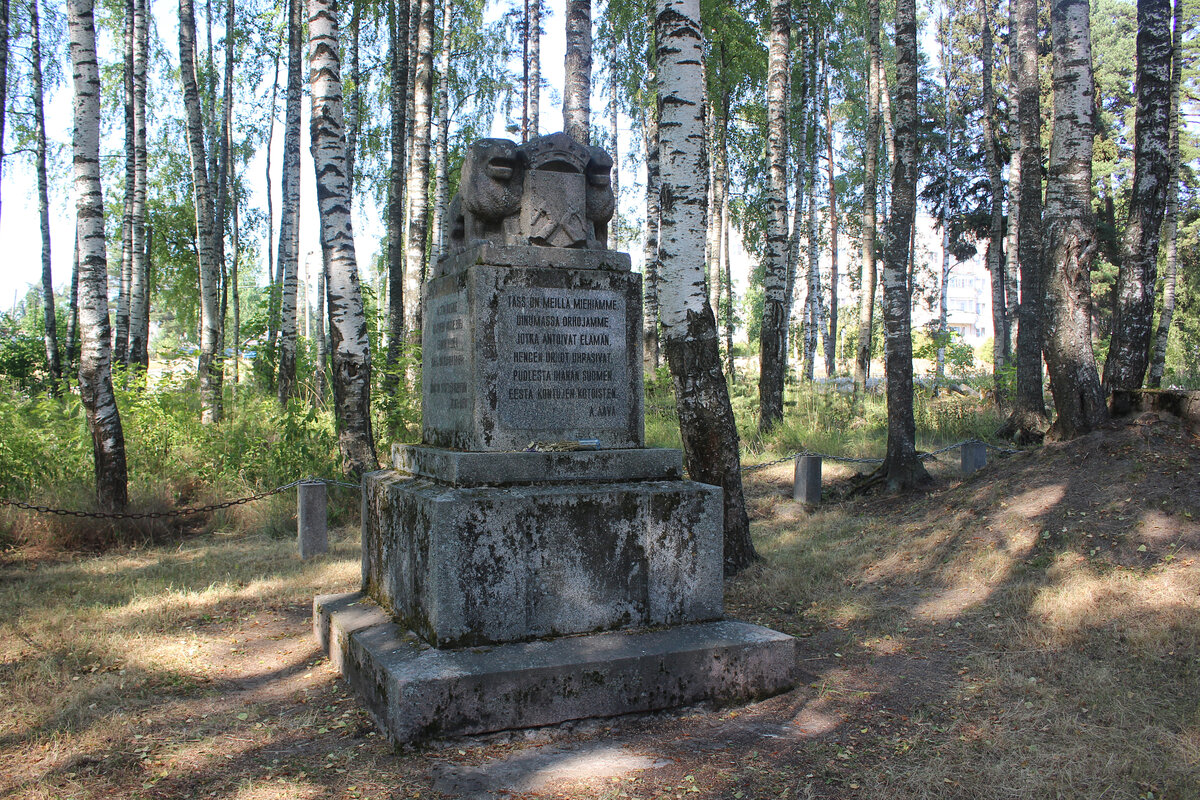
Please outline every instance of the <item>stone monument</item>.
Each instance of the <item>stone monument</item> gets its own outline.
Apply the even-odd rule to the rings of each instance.
[[[604,249],[614,204],[609,155],[557,133],[520,145],[504,139],[481,139],[465,155],[460,194],[451,202],[451,241],[424,290],[421,446],[395,446],[392,469],[368,474],[363,485],[363,591],[315,598],[315,635],[390,738],[398,742],[436,735],[467,734],[669,707],[705,700],[729,702],[777,693],[793,684],[795,640],[765,628],[722,619],[722,490],[684,479],[680,451],[644,448],[641,336],[641,281],[626,255]]]

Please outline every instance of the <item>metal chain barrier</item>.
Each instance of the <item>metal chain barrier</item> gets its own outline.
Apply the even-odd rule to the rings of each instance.
[[[882,464],[885,460],[881,458],[857,458],[827,454],[805,450],[764,463],[743,467],[740,472],[747,473],[753,472],[792,461],[801,456],[819,457],[823,460],[853,464]],[[973,438],[949,445],[937,450],[917,456],[922,461],[936,458],[940,455],[959,448],[965,444],[978,443],[1002,455],[1011,455],[1026,451],[1021,449],[1004,448]]]
[[[304,483],[323,483],[327,485],[361,489],[361,485],[352,483],[314,477],[297,480],[281,486],[245,497],[199,507],[189,507],[160,512],[114,512],[69,510],[31,504],[12,499],[0,498],[0,507],[7,506],[42,513],[83,518],[114,519],[127,519],[131,520],[176,518],[211,512],[249,503],[280,493]]]

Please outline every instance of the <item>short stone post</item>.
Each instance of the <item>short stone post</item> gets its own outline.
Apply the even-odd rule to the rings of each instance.
[[[964,477],[982,468],[987,462],[987,452],[985,443],[978,441],[972,441],[961,444],[961,470]]]
[[[305,559],[328,551],[327,516],[327,487],[323,481],[305,481],[298,484],[298,542],[300,558]]]
[[[801,455],[796,458],[794,478],[793,499],[800,501],[808,505],[819,505],[821,494],[821,480],[822,460],[820,456],[806,455]]]

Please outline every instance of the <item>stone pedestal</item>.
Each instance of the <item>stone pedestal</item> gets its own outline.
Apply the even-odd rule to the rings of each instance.
[[[363,592],[316,598],[314,634],[391,739],[398,742],[434,735],[465,734],[663,708],[704,700],[730,702],[776,693],[790,687],[795,666],[794,639],[761,627],[722,620],[722,489],[685,480],[679,451],[644,449],[641,278],[629,270],[629,257],[602,249],[612,205],[608,155],[556,133],[525,144],[486,139],[471,146],[463,171],[463,190],[451,208],[451,249],[425,287],[422,372],[423,445],[394,448],[392,469],[369,474],[363,484]]]

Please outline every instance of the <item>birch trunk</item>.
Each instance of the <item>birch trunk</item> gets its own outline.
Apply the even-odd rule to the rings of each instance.
[[[1043,221],[1045,233],[1043,260],[1047,268],[1047,319],[1045,353],[1057,416],[1050,432],[1052,438],[1069,439],[1088,433],[1107,420],[1108,414],[1092,350],[1090,265],[1097,246],[1092,203],[1092,165],[1095,109],[1088,0],[1056,0],[1051,7],[1051,33],[1053,45],[1053,131],[1049,157],[1049,172]]]
[[[726,573],[732,574],[749,566],[756,557],[750,536],[741,480],[737,431],[719,358],[715,318],[705,295],[703,254],[707,164],[704,144],[702,45],[699,0],[658,0],[656,7],[657,60],[661,119],[662,185],[661,255],[662,259],[662,318],[665,349],[676,392],[685,465],[692,479],[724,488],[724,560]]]
[[[430,260],[434,261],[441,256],[445,243],[445,233],[447,210],[449,200],[448,151],[449,129],[449,95],[448,91],[451,51],[451,28],[453,0],[443,0],[443,9],[441,29],[441,44],[437,95],[438,115],[438,134],[435,157],[435,197],[433,217],[433,236],[434,254]]]
[[[948,284],[952,267],[951,261],[950,216],[952,169],[950,154],[953,148],[952,109],[951,98],[952,91],[951,82],[953,51],[946,46],[953,33],[953,21],[952,12],[947,12],[943,8],[942,29],[939,34],[944,96],[944,124],[945,146],[942,155],[942,177],[945,194],[942,199],[940,219],[942,230],[942,267],[939,288],[938,346],[936,354],[934,394],[945,376],[945,347],[948,334]],[[910,262],[910,271],[915,265],[915,257]],[[910,276],[909,287],[911,292],[913,282]]]
[[[826,131],[825,139],[827,166],[830,237],[830,298],[828,324],[830,335],[826,342],[825,351],[827,374],[831,378],[837,374],[836,358],[838,335],[838,285],[839,277],[838,246],[839,226],[833,145],[834,134],[830,99],[830,69],[826,66],[826,79],[824,83],[824,111]]]
[[[406,122],[408,63],[407,47],[410,18],[408,0],[392,0],[389,4],[390,52],[390,74],[391,82],[390,107],[391,127],[387,222],[387,302],[388,312],[386,361],[383,384],[389,393],[395,390],[399,375],[399,368],[406,331],[404,292],[404,260],[403,241],[404,225],[405,145],[407,137]]]
[[[1042,388],[1043,314],[1045,284],[1042,260],[1040,101],[1037,42],[1037,0],[1013,0],[1016,7],[1018,75],[1021,173],[1018,245],[1021,291],[1017,348],[1017,383],[1013,411],[998,433],[1019,443],[1040,442],[1048,426]]]
[[[726,349],[726,364],[727,378],[732,382],[736,382],[737,378],[733,339],[735,322],[732,281],[730,265],[730,213],[728,192],[726,194],[721,211],[722,227],[722,238],[724,293],[725,301],[723,318]]]
[[[419,11],[413,104],[411,157],[407,179],[407,198],[409,206],[406,237],[406,278],[405,295],[408,302],[408,315],[413,341],[419,341],[421,325],[421,297],[426,271],[429,202],[428,189],[432,100],[432,45],[434,0],[420,0]]]
[[[328,354],[326,330],[325,323],[327,312],[327,306],[326,297],[327,293],[326,270],[318,270],[317,283],[315,316],[316,322],[316,354],[315,395],[318,404],[324,404],[326,397],[326,378]],[[347,179],[347,191],[350,183]]]
[[[42,293],[44,320],[44,343],[48,369],[53,385],[53,390],[57,395],[63,374],[58,341],[52,274],[47,162],[47,150],[39,11],[40,0],[30,0],[30,19],[33,104],[35,117],[36,161],[38,192],[38,204],[41,238]]]
[[[281,289],[279,348],[278,398],[281,406],[286,407],[289,400],[297,394],[296,360],[298,329],[299,216],[300,204],[300,129],[302,90],[301,81],[302,38],[302,0],[288,0],[288,61],[279,236],[277,255]]]
[[[913,382],[910,293],[907,281],[910,235],[916,210],[918,111],[918,66],[916,0],[897,0],[895,28],[896,67],[895,127],[896,159],[892,177],[891,207],[888,224],[883,279],[888,421],[887,451],[882,473],[889,489],[896,492],[929,482],[930,478],[916,453],[913,408]]]
[[[232,373],[234,398],[236,401],[240,375],[241,344],[240,339],[241,329],[239,276],[239,261],[241,253],[238,206],[236,197],[232,209],[232,237],[233,255],[230,266],[230,286],[232,295],[233,315],[233,366]]]
[[[1170,0],[1138,0],[1137,75],[1133,185],[1122,248],[1122,259],[1116,284],[1110,347],[1104,370],[1104,382],[1108,389],[1141,389],[1148,365],[1154,308],[1159,238],[1171,177],[1171,163],[1169,151],[1172,41]]]
[[[566,42],[564,66],[565,76],[563,107],[563,131],[572,138],[583,145],[590,144],[590,108],[592,57],[591,0],[566,0]]]
[[[70,371],[78,355],[79,334],[78,330],[79,316],[79,288],[80,266],[79,229],[78,221],[76,221],[75,232],[73,239],[73,257],[66,339],[66,371]]]
[[[281,275],[276,267],[274,232],[274,221],[271,153],[276,112],[279,77],[279,56],[283,43],[283,31],[281,28],[279,44],[273,53],[273,78],[271,98],[268,115],[268,125],[265,146],[265,165],[264,174],[266,185],[267,219],[267,230],[268,240],[266,266],[269,293],[267,322],[268,328],[268,349],[274,352],[278,327],[277,316],[279,307]]]
[[[122,511],[128,503],[124,438],[111,380],[110,335],[108,320],[107,261],[105,241],[104,212],[99,160],[100,122],[100,81],[96,53],[92,0],[68,0],[67,10],[74,92],[74,121],[73,154],[80,274],[80,321],[83,338],[79,372],[81,396],[93,442],[98,507],[107,511]]]
[[[855,365],[854,382],[856,392],[863,392],[870,371],[872,327],[877,277],[876,266],[876,219],[877,187],[876,182],[878,151],[880,132],[880,87],[879,83],[880,55],[879,33],[880,29],[879,0],[868,0],[868,98],[866,132],[864,144],[864,167],[858,336]]]
[[[1150,388],[1160,388],[1165,368],[1166,356],[1175,303],[1177,262],[1177,234],[1179,174],[1180,161],[1179,144],[1180,103],[1181,94],[1183,15],[1182,0],[1174,0],[1174,24],[1172,44],[1171,93],[1169,130],[1170,182],[1162,236],[1166,245],[1163,282],[1163,304],[1158,327],[1156,331],[1148,382]]]
[[[353,229],[347,179],[337,14],[335,0],[309,0],[311,120],[310,138],[316,176],[321,239],[332,340],[334,405],[344,472],[356,476],[378,468],[371,428],[370,401],[371,358],[355,253]]]
[[[203,424],[214,424],[220,421],[220,396],[221,392],[219,346],[220,337],[219,302],[221,269],[216,259],[212,226],[214,210],[206,163],[204,135],[196,73],[195,20],[192,0],[179,0],[179,45],[188,143],[191,166],[197,235],[201,310],[201,342],[197,368],[200,382],[201,416]]]
[[[612,143],[611,154],[613,162],[613,168],[611,174],[611,187],[614,198],[614,215],[609,224],[609,230],[608,249],[616,251],[620,249],[619,237],[620,233],[620,165],[619,134],[618,130],[619,122],[618,89],[615,77],[612,83],[609,109],[610,113],[610,124],[612,131]],[[615,54],[609,64],[611,73],[615,76],[617,69]],[[614,47],[613,54],[617,53]]]
[[[660,365],[659,331],[659,272],[660,194],[660,153],[658,115],[656,108],[645,111],[642,125],[647,175],[646,188],[646,218],[643,245],[643,282],[644,304],[643,331],[643,354],[645,370],[653,375]]]
[[[226,259],[225,234],[232,174],[231,163],[232,157],[231,127],[233,99],[233,64],[235,57],[235,28],[234,24],[235,0],[226,0],[226,28],[224,40],[225,57],[220,127],[218,132],[219,146],[216,199],[213,224],[213,237],[216,263],[222,277],[219,320],[219,351],[223,379],[223,355],[225,351],[225,333],[229,288],[229,270]],[[219,403],[222,398],[218,395]]]
[[[350,65],[350,89],[347,102],[346,125],[346,167],[347,193],[352,207],[355,193],[355,166],[357,155],[357,147],[361,115],[360,37],[362,2],[353,2],[351,21],[351,40],[349,57]]]
[[[3,183],[3,164],[5,155],[4,146],[4,139],[7,105],[7,86],[9,38],[10,0],[0,0],[0,188]]]
[[[1009,326],[1006,314],[1007,302],[1004,267],[1002,263],[1003,249],[1003,189],[1000,158],[996,137],[996,106],[993,81],[993,44],[991,6],[986,2],[980,4],[981,22],[981,43],[984,156],[987,162],[990,197],[990,217],[988,241],[986,252],[986,266],[991,279],[993,328],[993,381],[995,401],[999,407],[1005,403],[1005,390],[1003,376],[1009,353]]]
[[[529,128],[530,138],[535,138],[539,135],[540,97],[541,74],[540,67],[540,51],[542,0],[529,0],[531,16],[529,35],[529,59],[528,64],[529,96],[528,100],[529,114]]]
[[[783,417],[784,380],[787,368],[787,344],[789,319],[788,265],[787,147],[786,105],[790,66],[791,6],[787,0],[772,0],[768,55],[767,94],[767,146],[769,166],[769,182],[766,200],[767,218],[764,264],[764,303],[760,338],[759,429],[767,431]]]
[[[134,135],[135,165],[131,236],[133,250],[131,262],[128,362],[131,366],[143,370],[148,369],[148,351],[150,288],[146,233],[148,172],[147,126],[149,27],[149,14],[148,0],[134,0],[133,98],[134,102]]]
[[[122,210],[121,249],[121,259],[116,310],[114,316],[115,330],[113,346],[113,359],[118,365],[125,366],[128,362],[130,291],[133,253],[132,230],[133,202],[136,168],[134,121],[133,73],[134,69],[134,0],[124,0],[122,94],[124,118],[124,194]]]
[[[1019,245],[1021,182],[1021,169],[1019,99],[1018,79],[1019,65],[1019,50],[1015,45],[1015,32],[1017,28],[1016,3],[1010,2],[1009,28],[1010,32],[1010,48],[1008,70],[1008,98],[1009,124],[1014,145],[1010,154],[1007,186],[1008,214],[1005,247],[1005,293],[1006,303],[1005,314],[1007,338],[1004,343],[1006,350],[1006,363],[1014,363],[1014,344],[1019,331],[1019,309],[1020,293],[1019,270]]]

